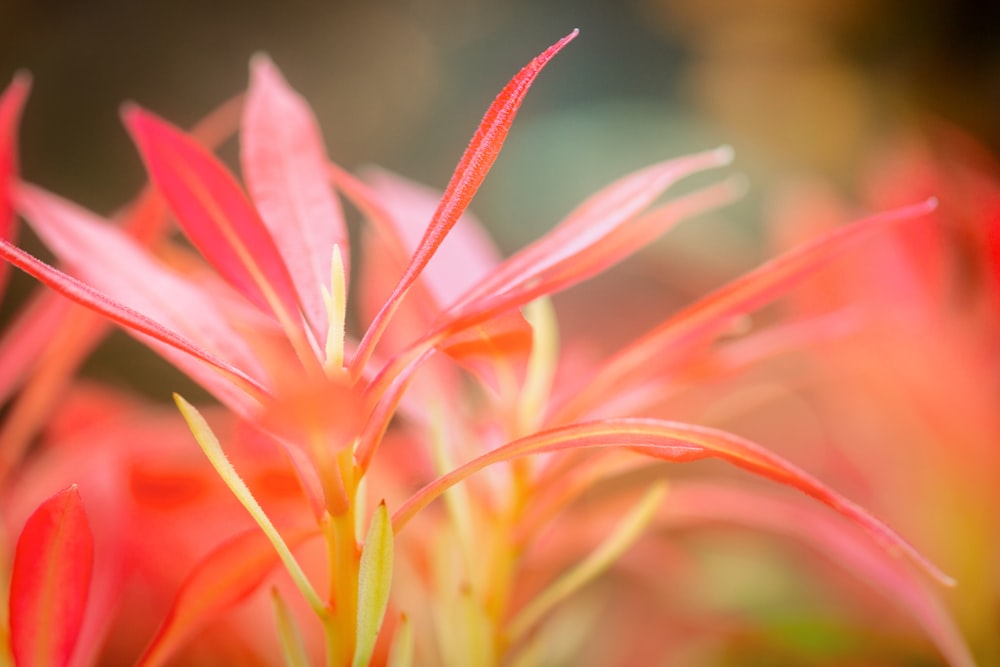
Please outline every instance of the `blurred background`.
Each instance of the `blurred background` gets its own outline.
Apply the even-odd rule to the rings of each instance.
[[[774,186],[817,178],[853,203],[865,187],[858,174],[886,146],[938,117],[961,127],[989,150],[1000,149],[1000,4],[990,0],[477,0],[379,0],[368,2],[151,2],[8,0],[0,4],[0,76],[22,68],[34,74],[34,87],[21,129],[24,177],[104,215],[125,203],[143,182],[142,166],[120,123],[117,111],[124,100],[134,101],[187,127],[246,86],[248,59],[257,51],[267,52],[318,113],[332,159],[351,169],[372,162],[441,189],[491,98],[522,64],[571,29],[580,28],[582,37],[546,71],[528,99],[502,155],[472,207],[508,252],[550,228],[588,193],[630,171],[661,159],[731,143],[751,185],[748,197],[723,217],[681,227],[665,248],[673,259],[656,270],[671,279],[678,304],[772,253],[759,242]],[[21,295],[30,283],[19,276],[13,292]],[[11,297],[0,311],[1,318],[17,305]]]
[[[588,299],[563,298],[564,331],[594,328],[593,303],[612,304],[621,315],[599,338],[609,350],[674,309],[812,232],[894,205],[940,196],[947,214],[943,266],[918,274],[929,286],[922,300],[860,345],[798,363],[831,380],[823,389],[801,387],[801,372],[772,368],[693,398],[696,417],[758,439],[807,467],[896,526],[965,586],[949,599],[984,665],[1000,659],[996,518],[1000,435],[997,330],[1000,251],[984,245],[988,221],[1000,230],[1000,210],[977,207],[996,200],[994,157],[1000,149],[1000,4],[994,0],[377,0],[362,2],[149,2],[6,0],[0,4],[0,77],[27,68],[35,77],[20,136],[24,177],[98,212],[110,215],[143,184],[142,166],[117,117],[121,102],[134,101],[181,125],[189,125],[246,87],[248,59],[265,50],[317,112],[332,159],[349,168],[375,163],[441,189],[495,92],[530,58],[575,27],[581,36],[545,70],[528,97],[503,152],[472,208],[507,252],[544,233],[591,191],[648,163],[723,144],[736,148],[736,170],[748,175],[750,193],[738,206],[684,226],[654,249],[587,288]],[[854,635],[822,616],[830,600],[809,607],[810,588],[774,569],[775,553],[754,540],[711,537],[704,544],[699,604],[754,611],[759,619],[794,597],[805,616],[772,615],[781,650],[764,651],[749,634],[732,645],[733,664],[847,664]],[[167,398],[184,380],[148,354],[120,355],[139,346],[116,333],[89,364],[87,373]],[[870,312],[885,311],[876,288],[885,256],[871,256],[852,276],[834,275],[798,303],[837,305],[839,296],[872,296]],[[886,662],[849,664],[933,664],[899,638],[913,633],[891,625],[878,636]],[[33,283],[18,274],[0,316],[12,314]],[[936,324],[924,343],[957,356],[901,344]],[[833,644],[847,652],[827,663],[819,655]],[[866,616],[874,624],[886,611],[874,603]],[[45,254],[29,236],[24,245]]]

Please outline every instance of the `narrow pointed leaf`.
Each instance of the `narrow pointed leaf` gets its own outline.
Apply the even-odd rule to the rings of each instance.
[[[414,661],[414,648],[413,623],[405,613],[400,615],[388,660],[388,667],[413,667]]]
[[[201,561],[183,584],[163,624],[138,662],[142,667],[152,667],[166,663],[194,634],[251,595],[282,561],[266,536],[256,527],[237,535],[218,547]],[[320,533],[317,528],[303,528],[286,532],[283,539],[293,548]]]
[[[628,514],[622,518],[605,540],[571,569],[561,574],[557,580],[530,601],[508,624],[508,634],[514,642],[528,631],[559,603],[609,568],[642,534],[653,518],[666,493],[666,486],[661,483],[651,488]]]
[[[389,601],[393,568],[394,539],[392,526],[384,500],[374,512],[361,553],[358,575],[358,590],[357,633],[353,663],[353,667],[366,667],[371,659]]]
[[[30,304],[19,312],[14,324],[6,330],[0,344],[0,403],[4,402],[26,375],[33,362],[41,356],[41,349],[47,345],[48,335],[75,308],[55,292],[44,291],[32,297]],[[153,188],[145,187],[115,219],[120,220],[124,231],[142,245],[158,240],[166,230],[168,218],[165,205],[160,196]],[[238,123],[241,98],[236,97],[221,105],[206,116],[192,128],[192,135],[209,147],[219,145],[233,133]],[[59,346],[66,369],[76,367],[107,329],[107,322],[95,314],[89,323],[78,319],[75,325],[80,336],[73,339],[72,343]]]
[[[175,393],[174,400],[197,442],[213,467],[225,484],[253,518],[269,541],[294,582],[315,612],[322,617],[325,612],[325,606],[291,551],[291,547],[284,539],[225,453],[221,445],[205,419],[195,407]]]
[[[17,137],[18,126],[23,107],[30,90],[31,76],[24,72],[19,72],[0,96],[0,239],[13,242],[15,238],[15,217],[10,198],[10,189],[17,177],[18,170]],[[9,270],[4,263],[0,268],[0,296],[4,293]]]
[[[605,235],[590,239],[593,243],[581,246],[566,242],[560,245],[550,245],[548,237],[544,238],[534,247],[548,250],[523,262],[519,256],[512,258],[513,265],[522,267],[523,271],[508,272],[510,264],[506,263],[485,285],[477,286],[472,296],[463,298],[462,303],[439,322],[434,335],[443,332],[450,335],[514,308],[520,307],[541,296],[553,294],[598,274],[646,245],[676,223],[684,219],[730,203],[742,193],[743,189],[738,180],[729,180],[681,197],[642,216],[630,224],[609,229]],[[569,254],[563,252],[566,247],[574,251]],[[546,257],[549,251],[554,259]]]
[[[298,325],[299,308],[295,290],[283,260],[267,229],[233,177],[218,160],[193,139],[180,130],[146,111],[130,106],[123,111],[123,117],[142,155],[152,180],[167,201],[185,232],[197,248],[233,286],[264,311],[272,312],[285,327]]]
[[[471,286],[476,284],[496,270],[502,259],[479,221],[468,210],[461,215],[421,274],[420,280],[427,286],[439,309],[450,306]],[[374,167],[365,169],[362,175],[366,183],[378,194],[379,200],[390,214],[389,219],[408,254],[413,255],[418,248],[427,226],[427,221],[431,219],[441,198],[440,193],[388,171]]]
[[[275,610],[276,623],[286,667],[309,667],[309,660],[302,634],[295,617],[277,589],[272,588],[272,599]]]
[[[267,374],[258,357],[227,318],[227,303],[219,296],[209,294],[203,283],[196,283],[168,268],[120,230],[82,209],[40,189],[24,185],[17,190],[18,206],[35,231],[68,270],[96,289],[151,319],[262,382],[266,381]]]
[[[837,229],[766,263],[699,300],[670,318],[603,364],[583,391],[576,390],[560,413],[564,419],[586,413],[611,386],[617,391],[659,371],[663,363],[672,361],[675,354],[684,352],[689,344],[704,336],[713,334],[737,316],[749,312],[771,300],[820,267],[863,239],[901,222],[923,216],[934,210],[937,201],[929,200],[922,203],[885,212]]]
[[[18,540],[11,577],[10,606],[11,646],[17,667],[57,667],[70,663],[81,627],[91,582],[93,559],[93,537],[79,493],[74,485],[49,498],[29,517]]]
[[[252,62],[250,86],[241,131],[241,154],[243,174],[248,190],[288,269],[314,336],[320,342],[327,338],[327,315],[321,287],[329,287],[331,256],[335,245],[340,247],[345,271],[349,271],[349,242],[341,207],[326,178],[327,160],[319,128],[307,103],[290,88],[272,62],[264,56],[256,56]]]
[[[885,524],[811,475],[755,443],[721,430],[673,421],[637,418],[633,419],[610,419],[576,424],[548,430],[509,443],[474,459],[425,486],[402,505],[393,516],[393,525],[397,533],[417,512],[450,487],[492,464],[521,457],[551,452],[598,448],[622,449],[670,462],[688,462],[709,458],[716,458],[766,478],[799,490],[832,508],[866,531],[892,554],[904,554],[933,577],[945,585],[953,585],[954,581],[931,563],[910,544]]]
[[[0,241],[0,257],[33,276],[58,293],[106,317],[130,331],[147,336],[154,340],[192,356],[221,371],[252,396],[262,397],[267,395],[267,391],[254,380],[238,369],[202,349],[187,339],[161,325],[155,321],[82,282],[57,270],[7,242]]]
[[[462,157],[416,251],[393,292],[364,336],[352,366],[352,377],[359,376],[382,332],[403,298],[470,203],[496,159],[520,106],[530,87],[545,65],[567,44],[578,35],[575,30],[536,57],[515,76],[500,93],[488,109]]]
[[[623,177],[586,199],[554,229],[539,240],[513,256],[462,299],[463,305],[483,296],[500,294],[519,284],[535,282],[539,277],[570,260],[576,265],[585,264],[579,258],[593,249],[607,251],[617,244],[607,243],[628,223],[645,210],[670,186],[682,178],[707,169],[728,165],[734,156],[731,147],[722,148],[656,164]],[[681,216],[665,219],[661,215],[641,226],[648,231],[637,239],[628,252],[634,251],[665,232],[669,227],[680,220]],[[623,258],[615,253],[614,262]]]

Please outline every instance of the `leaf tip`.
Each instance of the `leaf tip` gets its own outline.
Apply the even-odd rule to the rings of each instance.
[[[130,132],[136,132],[141,126],[147,114],[138,104],[132,101],[126,101],[121,104],[119,108],[119,114],[123,123]]]
[[[727,166],[732,163],[735,158],[735,149],[730,145],[727,144],[720,146],[713,151],[713,154],[719,166]]]
[[[251,77],[255,79],[274,76],[276,68],[272,59],[269,54],[263,51],[256,51],[251,55],[250,62],[250,67]]]
[[[29,70],[21,68],[15,71],[12,77],[9,89],[16,91],[16,95],[21,98],[27,95],[31,87],[33,78]]]

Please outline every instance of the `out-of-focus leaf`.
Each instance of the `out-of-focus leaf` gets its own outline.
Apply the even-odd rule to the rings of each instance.
[[[709,458],[717,458],[761,476],[799,490],[827,505],[866,531],[892,554],[904,554],[942,584],[953,585],[954,581],[929,561],[908,542],[880,520],[801,469],[753,442],[718,429],[664,420],[635,418],[631,419],[610,419],[569,425],[544,431],[509,443],[472,460],[426,485],[403,504],[392,517],[397,534],[417,512],[450,487],[489,465],[521,457],[545,453],[593,448],[616,448],[671,462],[688,462]]]
[[[93,561],[93,538],[84,507],[77,488],[73,486],[58,493],[47,500],[29,517],[18,540],[11,578],[10,607],[11,645],[17,667],[55,667],[68,664],[72,657],[83,620],[91,581]]]
[[[349,270],[349,241],[341,207],[326,178],[327,160],[320,131],[308,104],[290,88],[274,65],[266,56],[258,55],[251,64],[251,80],[241,130],[241,153],[243,174],[248,190],[288,269],[306,317],[317,341],[325,341],[327,333],[327,313],[321,289],[329,284],[331,273],[331,258],[335,245],[339,246],[346,275]]]
[[[202,349],[189,340],[170,330],[146,316],[124,305],[107,295],[57,270],[7,242],[0,240],[0,257],[20,268],[62,295],[97,312],[127,329],[150,337],[155,340],[193,356],[221,371],[252,396],[266,396],[267,391],[242,371]]]
[[[576,387],[559,414],[562,418],[571,419],[598,404],[609,391],[621,392],[624,387],[637,384],[660,371],[663,363],[673,361],[675,354],[684,352],[693,341],[716,332],[737,316],[749,312],[771,300],[801,279],[866,237],[885,230],[895,224],[925,215],[934,210],[937,201],[929,200],[922,203],[904,207],[876,215],[837,229],[774,259],[709,294],[670,318],[611,358],[601,366],[583,389]]]
[[[759,491],[702,483],[686,482],[677,484],[672,490],[670,501],[660,514],[673,523],[732,522],[782,534],[809,543],[825,556],[866,580],[920,624],[952,667],[974,667],[975,662],[959,630],[943,605],[906,564],[899,561],[843,522],[828,514],[817,512],[815,507]]]
[[[164,622],[138,662],[143,667],[150,667],[163,664],[198,631],[252,594],[281,561],[270,541],[258,528],[252,528],[228,540],[205,557],[195,568],[182,586]],[[317,528],[302,528],[285,532],[284,539],[289,546],[294,547],[319,534]]]
[[[15,238],[15,216],[10,200],[9,190],[17,177],[18,167],[17,142],[17,130],[24,104],[30,91],[31,81],[30,75],[25,72],[18,72],[0,96],[0,238],[13,242]],[[0,296],[4,293],[9,270],[6,265],[0,265]]]
[[[484,308],[472,304],[513,291],[522,286],[543,284],[542,293],[550,293],[570,282],[578,282],[599,272],[647,244],[685,217],[699,211],[728,203],[740,191],[727,186],[710,188],[695,196],[682,197],[651,215],[635,219],[673,183],[694,173],[729,164],[732,160],[732,149],[724,147],[718,149],[656,164],[623,177],[586,199],[551,232],[513,256],[461,298],[453,316]],[[556,285],[548,285],[558,278]]]
[[[96,289],[190,341],[198,347],[236,367],[261,383],[267,383],[268,374],[260,360],[227,317],[229,305],[222,294],[206,293],[205,286],[168,268],[118,228],[67,201],[38,188],[25,185],[17,190],[17,205],[36,232],[70,272]],[[193,364],[175,355],[169,355],[170,360],[216,393],[223,393],[217,373],[204,374],[201,363]],[[230,301],[240,299],[234,294]]]

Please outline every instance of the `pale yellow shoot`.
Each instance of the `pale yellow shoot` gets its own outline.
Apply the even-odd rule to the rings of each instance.
[[[331,263],[331,276],[330,289],[322,288],[322,292],[326,305],[329,325],[325,345],[325,369],[328,375],[341,371],[343,367],[347,299],[346,288],[346,278],[341,249],[338,244],[334,244]]]
[[[388,604],[393,570],[393,558],[394,538],[390,518],[384,501],[382,501],[374,512],[361,553],[358,575],[358,599],[355,650],[352,667],[365,667],[369,665]]]
[[[525,306],[523,313],[532,328],[532,345],[523,386],[520,393],[517,406],[518,436],[534,432],[540,426],[549,397],[557,366],[559,354],[559,343],[558,324],[551,301],[548,297],[540,297]]]
[[[368,512],[367,491],[368,484],[367,477],[362,477],[358,482],[353,501],[352,508],[354,515],[354,535],[356,543],[362,543],[364,538],[362,532],[364,525],[364,520]]]
[[[529,630],[558,604],[610,567],[634,542],[642,533],[655,514],[666,493],[666,485],[661,483],[651,488],[631,511],[622,519],[608,538],[582,562],[559,578],[530,602],[513,618],[508,627],[508,639],[514,643]]]
[[[454,485],[444,493],[444,499],[448,513],[455,527],[466,568],[471,569],[473,562],[473,524],[471,512],[472,504],[465,485]],[[447,431],[448,423],[440,403],[435,402],[431,408],[431,453],[437,475],[443,475],[456,467],[450,450]]]
[[[327,614],[326,608],[289,548],[260,505],[225,454],[218,440],[200,413],[189,403],[178,394],[174,394],[174,400],[192,433],[213,467],[231,491],[244,506],[271,542],[294,582],[315,612],[323,619]]]
[[[309,667],[309,660],[298,624],[276,587],[272,589],[271,593],[282,651],[286,667]]]
[[[413,623],[404,612],[400,617],[393,640],[388,659],[387,667],[413,667],[414,662],[414,646]]]

